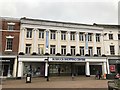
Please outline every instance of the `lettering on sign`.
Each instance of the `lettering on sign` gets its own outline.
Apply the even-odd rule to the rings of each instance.
[[[85,58],[52,58],[52,60],[65,61],[85,61]]]

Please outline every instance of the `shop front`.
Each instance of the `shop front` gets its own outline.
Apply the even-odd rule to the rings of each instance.
[[[102,73],[100,74],[108,74],[109,72],[109,65],[107,59],[108,58],[102,57],[92,57],[94,58],[86,57],[79,57],[75,56],[77,57],[66,56],[62,57],[58,56],[43,56],[45,57],[41,56],[19,56],[18,63],[18,75],[16,76],[20,77],[24,77],[27,73],[31,73],[33,77],[39,76],[43,76],[47,77],[47,75],[52,76],[70,76],[74,74],[75,76],[84,75],[88,76],[93,75],[95,75],[98,70]],[[46,61],[47,59],[47,63]]]

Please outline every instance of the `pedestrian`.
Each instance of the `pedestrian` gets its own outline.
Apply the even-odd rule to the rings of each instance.
[[[72,80],[74,80],[74,74],[72,74]]]
[[[95,79],[98,79],[99,71],[97,70],[96,72]]]
[[[98,75],[99,79],[101,79],[101,75],[100,70]]]

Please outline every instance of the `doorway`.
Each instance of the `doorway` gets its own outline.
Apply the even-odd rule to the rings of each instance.
[[[7,76],[8,75],[9,65],[7,64],[3,64],[2,66],[3,74],[2,72],[3,76]]]

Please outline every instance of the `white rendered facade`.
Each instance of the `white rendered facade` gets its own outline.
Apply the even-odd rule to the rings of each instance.
[[[26,55],[20,55],[18,61],[18,77],[23,77],[24,75],[24,67],[28,67],[24,65],[29,65],[26,63],[31,63],[29,64],[31,67],[32,63],[45,63],[45,59],[48,59],[49,61],[49,65],[48,65],[47,61],[45,65],[43,65],[45,69],[44,70],[44,75],[46,76],[48,72],[48,66],[52,67],[52,69],[50,68],[51,71],[49,72],[53,73],[57,73],[58,68],[62,69],[64,70],[60,70],[60,72],[61,74],[66,73],[75,73],[80,75],[80,69],[84,68],[83,74],[85,74],[87,76],[93,75],[91,73],[95,74],[96,70],[100,68],[101,68],[102,72],[100,73],[104,74],[108,74],[110,73],[109,69],[109,65],[107,57],[102,57],[102,55],[106,54],[106,50],[105,43],[104,38],[105,40],[103,28],[90,25],[79,24],[73,23],[69,23],[52,21],[40,20],[30,19],[22,18],[21,21],[20,40],[19,50],[20,54],[21,52],[25,54]],[[65,63],[68,68],[72,68],[72,64],[74,68],[75,66],[74,70],[70,69],[69,71],[65,71],[64,67],[66,68],[63,64]],[[54,68],[53,67],[54,65],[58,65]],[[96,66],[100,66],[98,67],[96,69]],[[76,71],[76,67],[77,65],[77,69]],[[46,54],[47,56],[43,55]]]

